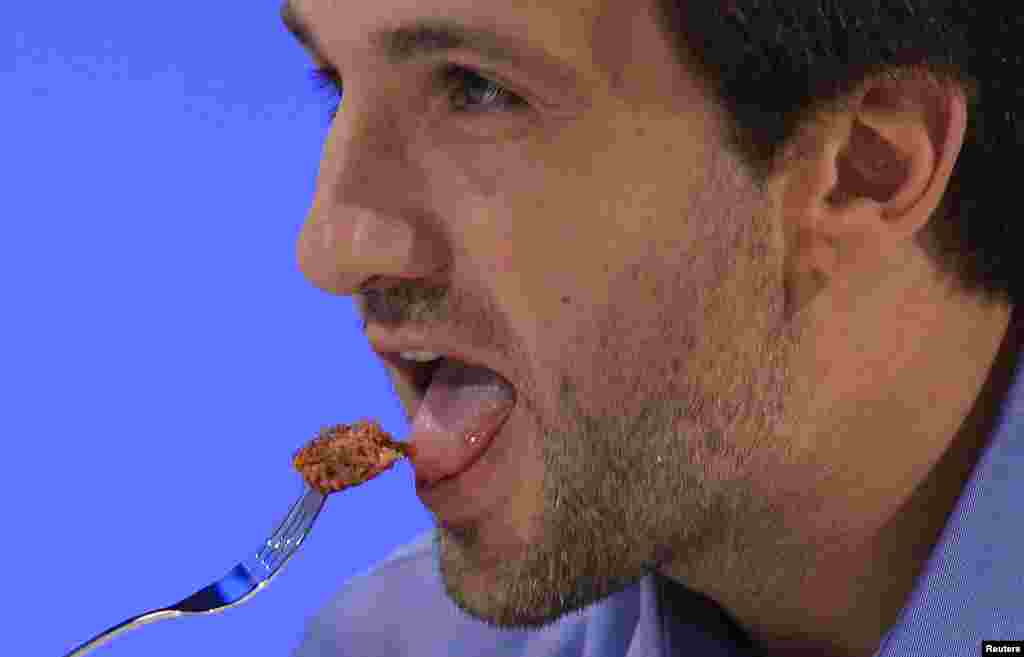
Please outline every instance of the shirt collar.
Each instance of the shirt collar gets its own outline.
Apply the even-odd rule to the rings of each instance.
[[[910,654],[978,654],[983,640],[996,640],[1020,637],[1024,628],[1024,597],[1020,594],[1024,580],[1020,558],[1024,553],[1024,523],[1020,522],[1020,500],[1024,500],[1024,378],[1019,358],[1008,393],[1002,404],[995,431],[982,453],[899,619],[883,640],[876,657],[895,657]]]

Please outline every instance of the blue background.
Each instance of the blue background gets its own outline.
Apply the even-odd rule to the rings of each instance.
[[[0,385],[4,447],[0,464],[5,535],[0,545],[4,574],[3,655],[59,657],[99,631],[149,609],[170,605],[226,573],[267,536],[302,490],[290,456],[324,425],[373,417],[402,440],[409,429],[383,369],[366,343],[352,301],[319,292],[297,270],[296,241],[311,202],[327,127],[328,96],[309,80],[310,59],[279,23],[279,0],[200,2],[4,2],[0,8],[3,172],[0,292],[3,298]],[[297,645],[306,620],[347,580],[433,524],[415,494],[413,471],[405,460],[372,484],[330,498],[313,533],[280,578],[249,602],[222,614],[168,620],[122,635],[93,654],[109,656],[287,656]]]

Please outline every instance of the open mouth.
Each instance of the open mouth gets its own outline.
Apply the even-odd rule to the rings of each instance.
[[[402,375],[416,392],[418,401],[422,401],[436,373],[447,359],[443,357],[428,363],[420,363],[407,361],[399,357],[398,360],[402,362],[399,366]]]
[[[391,370],[394,384],[408,416],[410,431],[406,441],[415,447],[416,455],[413,463],[419,480],[430,486],[446,478],[454,477],[469,468],[488,448],[492,439],[508,417],[516,403],[516,392],[513,386],[497,372],[484,366],[467,363],[458,358],[443,356],[427,362],[403,358],[402,353],[412,356],[413,352],[377,352]],[[439,352],[418,352],[421,357],[428,358]]]
[[[405,361],[408,365],[411,372],[412,382],[416,389],[421,400],[423,398],[438,369],[448,360],[447,357],[441,357],[434,361],[427,363],[420,363]]]
[[[389,365],[393,367],[406,385],[415,391],[417,398],[417,403],[421,402],[425,396],[431,382],[438,370],[447,359],[445,356],[431,362],[423,363],[404,359],[398,352],[382,354],[382,359]]]

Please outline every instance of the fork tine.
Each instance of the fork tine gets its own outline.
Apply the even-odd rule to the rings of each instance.
[[[265,542],[258,554],[258,558],[263,562],[269,556],[268,551],[276,550],[282,536],[286,534],[294,524],[297,517],[302,515],[304,497],[300,497],[293,505],[285,518],[278,526],[269,538]]]
[[[257,554],[259,560],[267,570],[273,572],[296,551],[304,536],[307,533],[322,507],[324,499],[322,495],[311,489],[306,489],[305,493],[290,511],[288,515],[271,537],[265,543]]]
[[[291,517],[281,533],[277,538],[278,542],[275,547],[278,549],[291,543],[296,533],[301,531],[302,528],[308,520],[308,512],[303,508],[299,508],[295,514]]]
[[[287,550],[291,548],[302,535],[309,524],[311,517],[310,511],[303,509],[296,516],[288,528],[286,532],[282,535],[279,550]]]
[[[306,520],[307,512],[301,501],[296,506],[295,513],[290,516],[289,520],[290,522],[285,523],[284,530],[282,536],[287,537],[292,536],[295,532]]]

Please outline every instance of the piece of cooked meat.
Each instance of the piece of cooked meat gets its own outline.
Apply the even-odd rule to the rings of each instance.
[[[388,433],[384,432],[375,420],[363,420],[353,425],[343,424],[322,428],[317,437],[295,453],[292,463],[307,483],[325,495],[364,483],[392,467],[397,460],[411,454],[411,445],[394,441]]]

